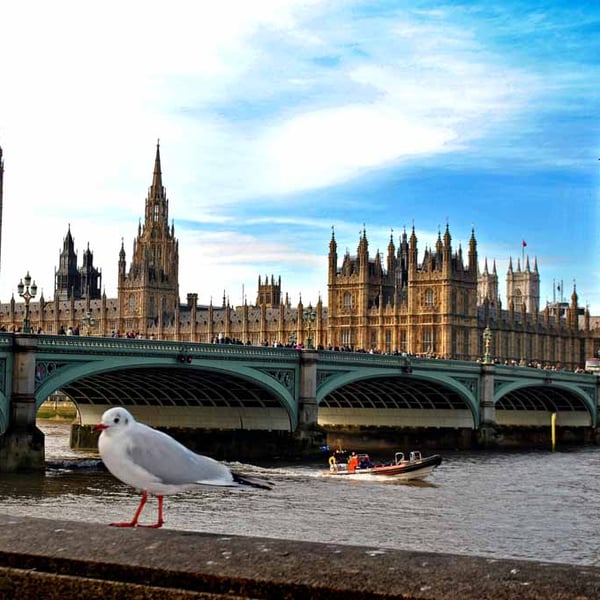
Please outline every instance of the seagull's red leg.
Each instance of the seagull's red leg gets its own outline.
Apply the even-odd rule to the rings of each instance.
[[[138,525],[138,520],[143,508],[146,503],[147,499],[147,492],[144,490],[139,504],[137,509],[131,522],[126,522],[112,523],[109,525],[116,527],[134,527]]]
[[[158,505],[158,519],[156,523],[152,525],[136,525],[140,527],[153,528],[161,528],[164,522],[163,517],[163,495],[157,495]],[[134,519],[135,521],[135,516]]]

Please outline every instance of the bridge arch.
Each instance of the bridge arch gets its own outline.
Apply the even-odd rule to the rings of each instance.
[[[317,401],[319,405],[319,424],[372,425],[403,427],[450,427],[477,428],[480,420],[480,411],[475,390],[470,389],[449,375],[424,373],[405,373],[397,368],[385,369],[377,368],[331,375],[317,388]]]
[[[140,419],[153,426],[198,427],[229,429],[240,429],[244,428],[293,431],[298,423],[298,409],[289,382],[255,366],[231,365],[226,361],[205,360],[186,364],[175,362],[172,357],[99,357],[85,361],[56,362],[54,369],[48,369],[48,361],[39,362],[44,374],[35,388],[36,408],[54,391],[61,389],[77,404],[83,425],[95,424],[105,409],[112,405],[123,405],[131,408]]]
[[[593,390],[588,396],[585,389],[579,386],[554,380],[550,383],[543,381],[515,381],[504,384],[496,391],[494,400],[496,411],[496,420],[499,425],[511,425],[548,426],[549,422],[548,414],[556,413],[558,426],[585,426],[597,427],[597,411],[593,397]]]

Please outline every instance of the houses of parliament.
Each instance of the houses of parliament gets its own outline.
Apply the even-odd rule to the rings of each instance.
[[[180,300],[178,275],[179,251],[174,225],[169,225],[168,200],[162,178],[160,148],[157,144],[151,184],[145,201],[144,218],[138,227],[129,263],[123,241],[118,252],[118,297],[109,299],[101,290],[101,272],[93,263],[93,254],[88,244],[79,266],[72,232],[68,227],[55,271],[53,298],[41,296],[30,301],[30,324],[33,332],[50,334],[69,333],[97,336],[123,336],[206,343],[229,342],[258,345],[285,345],[471,360],[480,360],[484,353],[483,331],[491,332],[490,353],[496,361],[573,369],[583,367],[586,358],[597,355],[600,344],[600,330],[587,309],[580,308],[575,288],[569,302],[548,304],[540,310],[540,277],[536,260],[510,261],[506,277],[505,305],[500,300],[498,275],[495,263],[480,270],[476,236],[473,230],[464,254],[460,245],[455,250],[448,225],[439,235],[434,247],[425,248],[420,259],[415,231],[403,232],[396,243],[391,234],[385,256],[381,253],[370,254],[366,229],[360,233],[356,254],[339,257],[335,230],[330,237],[327,267],[328,289],[327,306],[320,297],[316,306],[292,305],[287,295],[283,295],[281,277],[258,276],[256,303],[232,307],[224,294],[221,305],[199,304],[197,293],[188,293],[183,304]],[[9,302],[0,304],[0,328],[5,331],[20,331],[25,318],[25,305],[12,297]],[[0,233],[3,196],[3,155],[0,147]]]

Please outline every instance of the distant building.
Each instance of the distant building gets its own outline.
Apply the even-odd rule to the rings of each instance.
[[[454,250],[448,225],[432,248],[425,248],[420,258],[414,227],[410,234],[404,231],[396,243],[391,235],[385,256],[378,251],[371,257],[365,228],[360,234],[355,256],[347,251],[339,263],[335,233],[330,236],[327,273],[328,307],[319,298],[314,307],[304,305],[301,299],[294,308],[282,290],[281,277],[259,276],[255,304],[249,306],[244,296],[241,306],[232,306],[225,292],[219,305],[198,303],[198,292],[187,293],[185,303],[179,302],[179,251],[173,223],[169,224],[168,201],[162,178],[160,148],[157,143],[152,180],[145,202],[144,221],[139,223],[129,266],[123,240],[118,255],[118,297],[110,299],[100,292],[101,273],[94,266],[89,245],[78,268],[73,238],[69,227],[56,271],[54,298],[48,301],[42,296],[29,304],[32,329],[55,334],[70,330],[105,336],[113,335],[197,342],[285,345],[308,344],[331,349],[476,360],[484,356],[483,332],[488,327],[492,335],[490,354],[498,361],[515,364],[560,365],[569,368],[583,367],[587,358],[598,355],[600,347],[600,318],[590,317],[588,310],[579,307],[575,287],[570,302],[539,308],[540,282],[537,260],[509,263],[506,281],[506,307],[502,307],[495,261],[490,271],[485,257],[483,271],[479,270],[476,236],[472,230],[465,256],[460,245]],[[19,330],[23,322],[24,304],[12,301],[0,305],[0,326],[6,330]],[[0,201],[2,166],[0,159]]]
[[[162,181],[160,154],[160,148],[157,143],[152,184],[149,189],[145,204],[145,218],[143,224],[139,224],[137,237],[134,242],[132,259],[128,271],[126,265],[126,257],[123,243],[119,252],[118,273],[118,284],[119,322],[116,330],[134,332],[141,332],[170,330],[172,337],[179,329],[175,322],[179,315],[179,290],[178,273],[179,265],[178,242],[174,234],[174,225],[168,223],[168,201]]]
[[[68,300],[72,295],[75,300],[88,298],[93,299],[101,298],[101,272],[93,266],[93,255],[88,246],[84,253],[82,266],[78,267],[74,241],[69,227],[68,232],[64,239],[63,246],[59,259],[59,266],[55,273],[55,297],[61,300]]]
[[[465,262],[460,244],[456,252],[452,248],[450,232],[447,226],[443,237],[439,234],[434,248],[427,248],[419,260],[415,232],[402,234],[397,252],[391,237],[385,260],[378,251],[373,259],[369,255],[366,231],[362,232],[355,257],[346,252],[339,267],[335,234],[331,238],[329,252],[327,329],[328,343],[334,347],[392,353],[399,352],[413,355],[472,360],[483,356],[483,331],[488,326],[492,334],[491,354],[496,360],[513,364],[560,365],[572,368],[584,365],[585,357],[597,354],[600,332],[590,330],[590,312],[579,307],[575,288],[570,303],[559,313],[550,306],[539,312],[539,277],[537,260],[531,270],[528,257],[523,272],[518,262],[516,272],[510,260],[507,276],[508,307],[503,310],[498,290],[498,278],[495,262],[491,273],[485,258],[483,273],[479,272],[476,237],[472,231]]]

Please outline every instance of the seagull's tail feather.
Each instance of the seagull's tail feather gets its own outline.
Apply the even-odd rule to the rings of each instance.
[[[251,477],[234,472],[232,472],[233,479],[237,484],[264,489],[272,489],[273,484],[269,481],[263,478],[254,476]]]

